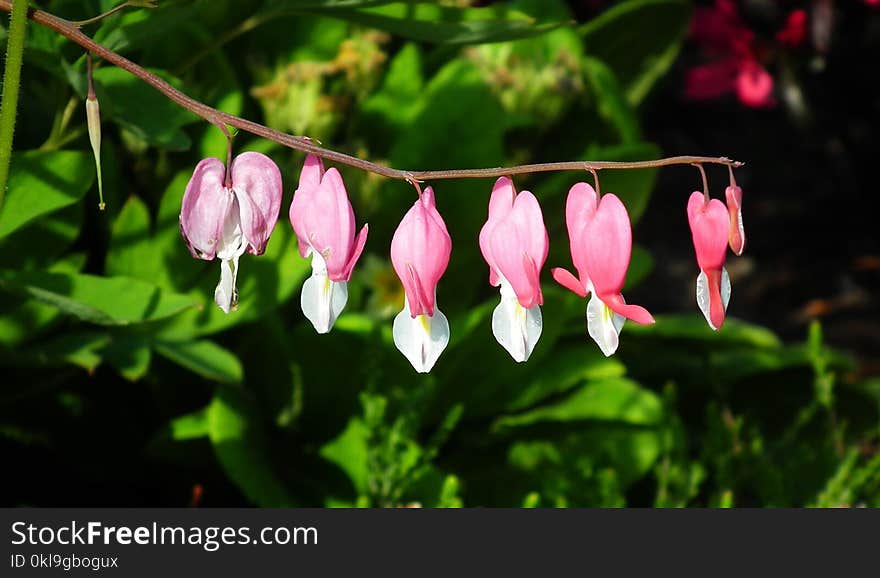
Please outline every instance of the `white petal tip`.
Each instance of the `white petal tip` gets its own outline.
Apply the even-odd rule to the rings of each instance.
[[[347,303],[347,282],[333,282],[325,275],[314,273],[304,282],[301,294],[301,307],[304,315],[312,324],[317,333],[322,334],[329,333]]]
[[[394,342],[399,351],[407,358],[418,373],[427,373],[432,369],[440,355],[447,346],[449,339],[449,329],[448,320],[442,312],[435,308],[434,316],[420,315],[413,318],[410,313],[408,303],[406,303],[403,310],[396,316],[393,325],[393,334]]]
[[[605,356],[609,357],[615,353],[619,345],[619,334],[625,322],[625,317],[614,312],[593,293],[588,304],[586,313],[587,317],[588,332]]]
[[[492,328],[495,338],[517,363],[522,363],[528,360],[542,333],[542,317],[540,306],[536,305],[528,310],[520,305],[515,296],[505,296],[503,289],[501,301],[494,311],[492,318]]]

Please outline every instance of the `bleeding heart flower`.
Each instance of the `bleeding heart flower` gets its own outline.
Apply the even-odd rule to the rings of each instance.
[[[393,325],[393,337],[396,346],[407,358],[418,372],[427,374],[449,342],[449,325],[446,317],[436,306],[436,286],[447,268],[451,252],[451,240],[443,220],[436,208],[433,189],[428,187],[405,215],[394,234],[391,245],[391,258],[394,269],[404,287],[405,293],[404,309],[395,317]]]
[[[262,255],[278,218],[282,193],[282,179],[279,169],[271,159],[258,152],[245,152],[234,159],[228,172],[222,162],[215,158],[204,159],[196,167],[184,194],[180,216],[181,232],[193,257],[206,260],[221,259],[221,279],[215,291],[215,303],[226,313],[237,307],[238,299],[236,284],[239,257],[246,251],[256,255]]]
[[[549,249],[549,238],[538,201],[532,193],[525,191],[517,194],[510,178],[502,177],[496,181],[489,203],[489,216],[480,233],[479,240],[481,251],[490,268],[489,281],[492,286],[500,286],[501,302],[493,312],[492,325],[493,333],[497,340],[517,362],[527,361],[542,332],[542,319],[540,307],[543,302],[539,277]]]
[[[745,245],[746,240],[742,217],[742,188],[733,184],[726,188],[725,194],[729,216],[729,245],[732,251],[738,256],[742,255]]]
[[[340,174],[334,167],[325,172],[321,159],[310,154],[306,159],[300,176],[299,187],[295,192],[289,211],[289,218],[297,236],[300,254],[305,258],[311,256],[312,274],[305,282],[301,294],[301,309],[318,333],[328,333],[348,301],[347,285],[353,269],[363,250],[368,232],[367,224],[355,235],[355,215]]]
[[[586,183],[578,183],[570,189],[566,207],[566,217],[570,240],[572,259],[578,272],[577,278],[565,269],[557,268],[552,271],[554,279],[563,286],[583,297],[592,292],[593,294],[587,307],[588,332],[606,356],[613,354],[619,345],[619,335],[626,318],[641,324],[653,324],[654,320],[650,313],[639,305],[627,305],[621,293],[630,261],[632,241],[630,220],[623,204],[617,196],[608,193],[599,200],[596,191]]]
[[[687,212],[698,263],[701,271],[697,279],[696,288],[697,303],[713,331],[718,330],[724,323],[726,309],[730,298],[730,281],[724,265],[728,243],[731,217],[723,202],[716,199],[708,200],[703,192],[695,191],[690,197],[687,208]]]

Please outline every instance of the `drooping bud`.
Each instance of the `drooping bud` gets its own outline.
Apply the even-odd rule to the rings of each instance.
[[[732,251],[738,256],[742,255],[746,241],[742,216],[742,189],[738,186],[734,177],[732,168],[728,166],[730,173],[730,185],[725,189],[726,202],[730,220],[729,239],[729,245]]]
[[[103,196],[102,174],[101,163],[101,131],[100,110],[98,101],[94,90],[93,81],[91,55],[87,53],[87,61],[88,91],[86,103],[87,126],[91,145],[95,159],[99,192],[99,208],[102,212],[106,207]]]

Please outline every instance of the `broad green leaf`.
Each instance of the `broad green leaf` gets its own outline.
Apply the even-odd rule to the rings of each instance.
[[[686,0],[627,0],[613,5],[597,17],[581,26],[579,30],[584,40],[585,48],[590,55],[603,61],[613,70],[625,92],[627,100],[635,107],[644,99],[656,81],[660,79],[672,65],[679,51],[690,21],[690,3]]]
[[[158,287],[138,280],[119,277],[100,277],[84,274],[67,274],[36,271],[30,272],[0,271],[0,288],[6,291],[24,295],[87,322],[103,325],[127,325],[152,321],[172,316],[197,304],[187,296],[164,291]]]
[[[175,418],[169,423],[169,427],[172,439],[179,441],[183,441],[208,437],[210,434],[209,411],[210,407],[205,407],[198,411]]]
[[[100,352],[110,341],[110,337],[106,332],[84,331],[75,331],[70,333],[65,333],[34,344],[20,352],[9,355],[8,359],[4,359],[4,364],[15,365],[25,365],[46,366],[70,363],[92,372],[99,366],[102,360],[102,356]]]
[[[150,229],[150,218],[147,206],[137,196],[132,196],[126,201],[111,228],[110,248],[105,261],[105,273],[110,276],[123,276],[146,281],[156,281],[163,264],[153,247]]]
[[[599,113],[617,132],[621,142],[625,144],[639,142],[641,133],[637,116],[633,108],[626,99],[620,88],[612,70],[603,62],[595,58],[587,57],[584,61],[586,75],[594,95]]]
[[[138,381],[146,375],[149,369],[152,356],[151,345],[148,340],[137,336],[118,335],[102,353],[105,359],[126,379],[130,381]]]
[[[702,341],[710,343],[739,344],[762,348],[778,348],[781,344],[778,338],[768,329],[731,318],[726,319],[723,328],[719,331],[712,331],[697,310],[692,314],[670,315],[655,315],[656,323],[650,326],[642,326],[635,324],[627,324],[628,331],[634,336],[643,336],[658,339],[672,339]]]
[[[340,9],[364,8],[392,4],[400,0],[267,0],[264,4],[259,13],[264,14],[283,14],[294,13],[302,11],[312,11],[319,12]]]
[[[219,462],[229,477],[250,501],[260,507],[289,507],[293,505],[293,500],[273,469],[267,445],[265,432],[261,429],[256,410],[241,390],[224,387],[218,390],[208,408],[207,413],[209,436]]]
[[[368,459],[368,440],[369,432],[366,426],[360,418],[354,417],[348,424],[343,432],[336,438],[321,447],[319,452],[322,457],[340,467],[347,474],[358,493],[363,494],[367,492],[367,485],[369,472]]]
[[[114,67],[105,67],[94,71],[95,87],[104,118],[116,121],[119,125],[149,144],[171,150],[184,150],[190,146],[190,139],[181,128],[186,125],[197,120],[195,115],[177,105],[155,90],[124,70]],[[153,71],[173,84],[177,81],[161,71]]]
[[[91,156],[85,152],[71,151],[58,151],[52,152],[29,151],[13,155],[7,195],[0,213],[0,237],[4,237],[14,231],[43,216],[79,201],[90,187],[95,177],[94,162]]]
[[[243,376],[243,370],[240,362],[234,354],[211,341],[203,340],[199,341],[169,342],[155,342],[155,350],[162,356],[208,379],[222,383],[235,384],[241,383]]]
[[[497,428],[526,426],[544,422],[566,422],[587,420],[610,421],[642,426],[658,424],[662,418],[663,412],[662,403],[657,395],[634,382],[624,378],[611,378],[592,382],[578,389],[561,401],[518,414],[500,417],[495,423]]]
[[[158,41],[170,34],[178,34],[183,31],[177,30],[189,24],[198,17],[203,5],[198,2],[158,2],[158,7],[153,9],[130,10],[118,16],[107,19],[95,34],[95,40],[112,51],[124,53]]]
[[[384,30],[403,37],[424,42],[451,44],[466,44],[505,41],[539,35],[559,27],[563,22],[538,22],[531,18],[502,6],[482,8],[461,8],[445,7],[432,4],[415,4],[399,2],[393,4],[357,10],[336,10],[325,14],[367,26]]]
[[[616,359],[606,357],[594,347],[588,347],[586,343],[563,348],[558,346],[552,356],[548,357],[536,373],[534,379],[522,388],[518,396],[507,404],[507,411],[513,412],[527,408],[552,395],[558,395],[586,381],[599,380],[621,377],[626,373],[623,364]]]
[[[34,220],[0,240],[0,268],[21,269],[44,269],[58,263],[57,259],[67,251],[79,235],[82,227],[85,212],[83,204],[74,204]]]
[[[408,125],[418,110],[419,97],[424,85],[419,47],[413,43],[407,43],[395,56],[391,62],[381,88],[364,101],[360,108],[360,113],[370,120],[377,119],[378,127],[368,126],[373,131],[385,129],[388,133],[390,129],[399,130]]]

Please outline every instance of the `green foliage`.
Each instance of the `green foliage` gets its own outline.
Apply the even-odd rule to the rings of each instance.
[[[431,182],[453,239],[452,262],[439,287],[438,301],[451,320],[451,341],[431,375],[416,375],[392,344],[390,325],[404,298],[387,256],[391,234],[414,197],[410,186],[342,168],[359,222],[371,224],[366,250],[349,285],[349,304],[330,335],[316,335],[299,310],[299,291],[310,264],[300,257],[286,214],[303,156],[241,133],[234,138],[235,151],[261,150],[281,166],[285,192],[282,213],[265,255],[240,258],[238,310],[226,315],[212,304],[219,263],[193,260],[180,237],[177,214],[193,166],[205,155],[224,157],[225,137],[120,69],[102,63],[95,76],[104,119],[104,166],[109,202],[106,214],[95,209],[93,168],[80,101],[85,79],[81,53],[40,28],[29,27],[26,93],[57,91],[43,120],[20,123],[7,200],[0,217],[0,359],[7,377],[0,386],[0,442],[26,456],[42,446],[90,465],[82,483],[163,484],[162,499],[186,503],[192,483],[200,483],[212,505],[305,506],[799,506],[880,505],[880,381],[856,379],[852,360],[827,346],[816,324],[803,344],[786,345],[768,329],[732,318],[713,333],[696,310],[658,317],[654,326],[625,325],[618,355],[606,359],[585,335],[585,301],[552,285],[544,272],[544,332],[529,363],[516,365],[491,337],[491,314],[498,300],[476,243],[491,181]],[[373,0],[269,0],[261,3],[163,1],[159,10],[117,13],[91,29],[96,38],[215,107],[318,139],[337,149],[409,169],[492,166],[566,159],[636,160],[662,156],[641,130],[639,106],[673,63],[688,23],[690,6],[682,0],[625,0],[578,27],[564,0],[517,0],[474,9],[461,2],[397,2]],[[566,192],[583,173],[524,175],[516,184],[539,196],[552,240],[548,266],[571,266],[563,217]],[[619,194],[636,223],[650,203],[657,171],[602,171],[602,190]],[[626,291],[647,281],[656,264],[647,247],[635,245]],[[54,0],[44,7],[70,18],[88,18],[95,2]]]

